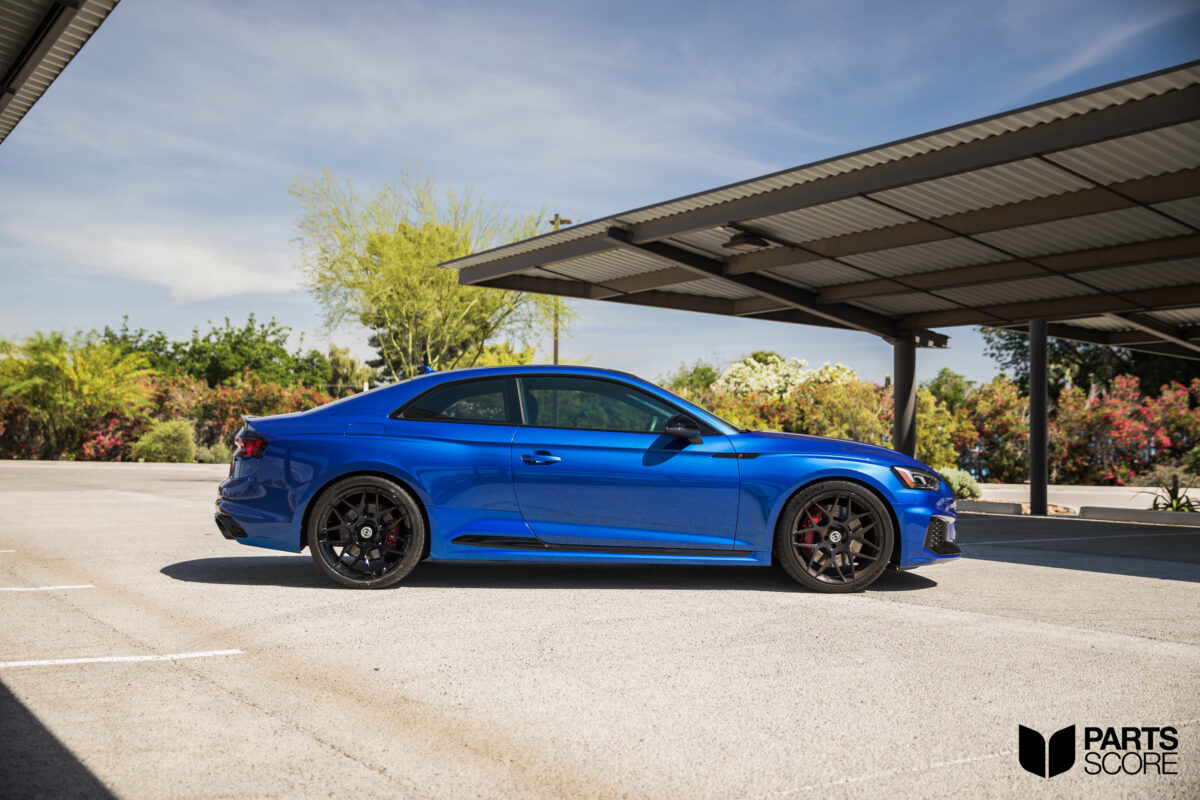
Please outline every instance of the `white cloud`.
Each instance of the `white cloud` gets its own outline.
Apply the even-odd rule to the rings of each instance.
[[[86,219],[62,213],[61,204],[55,213],[40,213],[36,205],[23,214],[8,215],[0,228],[0,250],[14,267],[24,262],[37,261],[55,266],[69,274],[97,274],[137,280],[167,289],[172,301],[191,302],[250,293],[290,292],[298,287],[298,275],[290,266],[290,258],[287,252],[274,252],[254,242],[260,233],[251,226],[206,224],[205,229],[181,229],[169,225],[137,224],[118,219],[110,220]],[[56,224],[46,224],[47,218],[56,220]]]

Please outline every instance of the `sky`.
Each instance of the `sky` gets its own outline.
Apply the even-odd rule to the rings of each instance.
[[[203,2],[124,0],[0,148],[0,335],[19,338],[37,330],[88,330],[122,322],[183,338],[211,320],[275,317],[313,347],[333,342],[369,356],[363,329],[322,330],[320,310],[300,284],[292,180],[323,168],[367,191],[409,168],[435,175],[440,187],[468,188],[506,213],[557,212],[578,222],[777,171],[1168,67],[1200,57],[1200,5],[1192,0],[1019,0],[1015,2],[598,2]],[[891,372],[891,347],[869,334],[579,300],[576,328],[562,346],[563,359],[655,377],[696,358],[727,364],[754,350],[768,349],[815,364],[841,361],[877,382]],[[975,329],[950,327],[950,348],[918,353],[918,378],[929,378],[945,365],[978,381],[997,373]]]

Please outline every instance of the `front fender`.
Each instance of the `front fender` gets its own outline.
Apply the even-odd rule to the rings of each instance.
[[[776,453],[767,453],[751,459],[740,459],[741,475],[741,493],[736,548],[760,551],[772,549],[776,522],[790,498],[803,488],[821,480],[840,479],[861,483],[878,493],[894,511],[897,505],[896,489],[900,487],[889,466],[856,458],[824,455],[816,456]]]

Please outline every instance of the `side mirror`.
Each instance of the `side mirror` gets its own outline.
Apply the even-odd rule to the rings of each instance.
[[[681,413],[667,420],[665,427],[665,434],[684,439],[693,444],[699,444],[703,442],[697,421],[688,416]]]

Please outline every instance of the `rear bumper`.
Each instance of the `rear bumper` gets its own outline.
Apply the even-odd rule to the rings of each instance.
[[[223,537],[228,540],[237,539],[244,539],[248,537],[247,533],[237,521],[230,515],[219,510],[214,515],[214,519]]]

